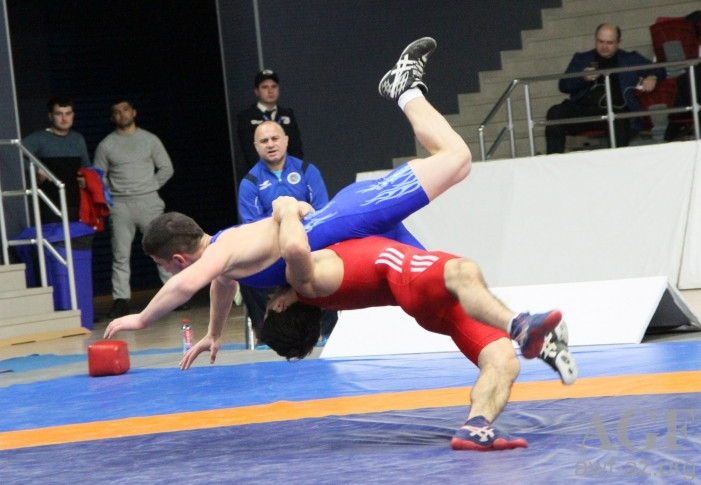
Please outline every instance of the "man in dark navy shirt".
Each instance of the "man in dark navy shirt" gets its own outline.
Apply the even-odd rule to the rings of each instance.
[[[257,162],[259,158],[253,144],[254,131],[264,121],[275,121],[281,125],[289,138],[288,153],[297,158],[303,159],[303,151],[300,131],[293,110],[279,106],[278,101],[280,93],[279,78],[276,72],[266,68],[254,77],[254,91],[257,101],[248,108],[238,113],[237,118],[237,132],[238,144],[236,152],[236,167],[237,179],[239,183]]]

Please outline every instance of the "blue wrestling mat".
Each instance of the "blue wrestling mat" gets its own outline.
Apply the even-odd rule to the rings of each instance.
[[[486,453],[451,450],[448,442],[467,416],[470,387],[478,375],[473,366],[458,353],[397,356],[351,360],[307,360],[291,363],[285,361],[194,368],[185,372],[174,369],[133,369],[124,375],[98,378],[81,375],[34,383],[9,386],[0,392],[0,455],[3,483],[233,483],[267,484],[290,482],[318,484],[360,483],[477,483],[482,480],[528,483],[579,481],[591,483],[701,483],[701,342],[574,348],[581,375],[573,386],[563,386],[543,362],[522,360],[522,372],[512,391],[511,401],[495,424],[512,435],[526,438],[530,448]]]

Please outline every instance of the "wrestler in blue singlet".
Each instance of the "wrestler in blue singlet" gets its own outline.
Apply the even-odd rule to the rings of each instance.
[[[429,199],[409,165],[405,163],[398,167],[382,178],[356,182],[343,189],[324,207],[307,215],[303,220],[305,230],[312,250],[322,249],[341,241],[375,235],[381,236],[423,249],[423,247],[401,222],[407,217],[429,203]],[[286,284],[285,273],[285,262],[281,258],[276,263],[262,271],[240,280],[244,284],[257,287],[268,287]],[[212,237],[212,242],[216,241],[218,234]]]

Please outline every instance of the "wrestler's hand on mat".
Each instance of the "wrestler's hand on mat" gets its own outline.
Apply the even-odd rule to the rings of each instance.
[[[210,351],[210,365],[215,362],[217,353],[221,345],[220,339],[215,339],[208,334],[187,351],[180,363],[181,370],[188,370],[199,354],[205,351]]]
[[[125,330],[139,330],[144,328],[148,325],[141,319],[139,314],[131,314],[114,320],[106,327],[103,337],[106,339],[110,339],[120,331]]]

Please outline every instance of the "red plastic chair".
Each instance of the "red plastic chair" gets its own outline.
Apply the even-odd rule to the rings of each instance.
[[[654,53],[658,62],[663,62],[683,59],[668,59],[665,50],[665,44],[669,43],[678,42],[683,49],[684,59],[690,59],[699,57],[699,39],[696,33],[695,26],[688,20],[684,18],[667,18],[663,20],[658,19],[658,21],[649,27],[651,35]]]
[[[663,17],[665,16],[656,18],[656,23],[669,20],[686,20],[690,22],[694,25],[698,39],[699,45],[701,45],[701,17],[697,16],[697,21],[689,17],[691,16],[683,17]]]
[[[637,99],[640,104],[642,110],[648,110],[651,106],[670,107],[674,107],[678,91],[678,86],[676,78],[668,78],[658,82],[654,90],[650,92],[636,90],[635,93]],[[648,131],[652,129],[653,125],[651,118],[647,116],[643,118],[643,124],[644,130]]]
[[[663,104],[669,107],[674,106],[678,90],[677,80],[673,78],[668,78],[657,82],[654,91],[648,92],[637,90],[635,92],[637,98],[643,110],[647,110],[651,106],[657,104]]]

